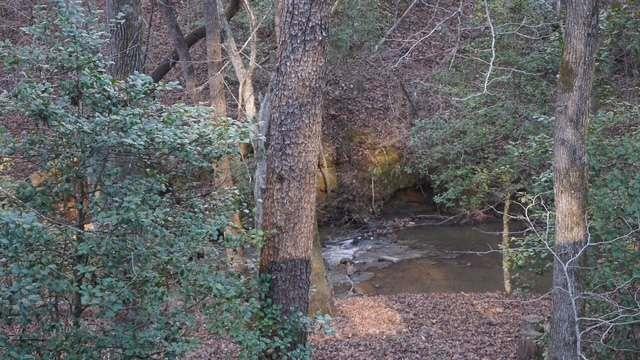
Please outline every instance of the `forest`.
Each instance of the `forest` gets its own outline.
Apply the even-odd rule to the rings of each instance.
[[[138,359],[432,359],[525,360],[640,359],[640,0],[0,0],[0,360]]]

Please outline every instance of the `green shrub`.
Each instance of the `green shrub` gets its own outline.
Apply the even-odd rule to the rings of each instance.
[[[154,84],[150,78],[138,73],[121,82],[108,76],[108,61],[101,55],[106,39],[97,19],[77,1],[51,1],[51,5],[38,7],[35,25],[24,30],[26,47],[2,42],[0,55],[3,71],[14,76],[15,85],[0,95],[1,113],[19,119],[29,126],[26,134],[2,132],[0,152],[4,170],[30,170],[31,178],[1,177],[0,188],[0,357],[10,359],[89,359],[176,358],[195,347],[199,313],[205,316],[212,332],[231,337],[243,348],[243,358],[253,358],[269,349],[288,348],[291,338],[285,334],[292,323],[280,321],[279,312],[264,301],[263,282],[228,273],[224,247],[218,236],[236,210],[236,192],[212,188],[213,163],[237,152],[239,142],[247,142],[249,129],[229,119],[213,123],[208,108],[161,104],[158,97],[163,91],[175,88],[177,84]],[[276,340],[272,334],[283,334]]]

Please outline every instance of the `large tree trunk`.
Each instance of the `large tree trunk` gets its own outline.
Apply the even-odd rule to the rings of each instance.
[[[261,253],[260,272],[271,277],[270,296],[274,304],[281,306],[283,313],[286,317],[298,313],[306,314],[308,310],[311,267],[310,262],[315,229],[316,169],[320,146],[320,137],[322,114],[322,97],[329,2],[325,0],[283,0],[281,6],[283,15],[279,24],[278,63],[271,83],[269,127],[267,131],[266,158],[266,170],[261,228],[266,232],[267,239]]]
[[[597,49],[598,13],[597,0],[566,0],[566,18],[565,43],[559,77],[555,132],[554,137],[554,181],[556,216],[556,235],[554,272],[553,277],[553,296],[551,330],[551,359],[579,359],[581,356],[578,318],[581,311],[581,302],[578,298],[580,291],[579,265],[583,249],[587,242],[586,204],[587,190],[587,164],[586,141],[596,49]]]
[[[160,3],[160,7],[168,24],[169,35],[176,50],[179,56],[182,73],[185,83],[188,96],[190,100],[194,104],[198,102],[196,91],[196,86],[194,70],[189,50],[182,31],[178,23],[174,4],[172,0],[158,0]]]
[[[106,5],[107,20],[108,18],[111,38],[110,41],[110,53],[113,63],[110,70],[113,77],[117,79],[125,79],[130,75],[137,71],[142,71],[143,59],[142,41],[143,31],[143,24],[141,4],[141,0],[107,0]]]

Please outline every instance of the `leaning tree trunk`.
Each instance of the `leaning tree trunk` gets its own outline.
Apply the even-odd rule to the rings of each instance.
[[[286,317],[299,313],[306,314],[308,310],[311,267],[310,262],[315,232],[316,169],[320,146],[323,82],[327,40],[328,0],[283,0],[280,5],[284,15],[279,23],[278,62],[270,86],[270,116],[266,147],[266,167],[261,226],[267,236],[260,260],[260,273],[271,277],[270,296],[274,304],[279,305]]]
[[[172,0],[158,0],[160,3],[160,7],[168,24],[169,35],[176,50],[179,55],[180,65],[185,83],[188,97],[194,105],[198,102],[196,91],[196,83],[194,70],[187,44],[178,22],[174,4]]]
[[[125,79],[130,75],[137,71],[142,71],[143,61],[142,39],[143,33],[143,24],[141,2],[140,0],[106,0],[107,18],[109,22],[110,38],[110,53],[113,63],[110,70],[113,77],[117,79]]]
[[[150,75],[155,82],[161,81],[164,77],[175,65],[179,59],[179,55],[176,49],[169,53],[160,64],[154,69]],[[202,39],[206,37],[206,26],[204,25],[196,28],[187,35],[185,37],[185,42],[188,48],[192,47]],[[233,18],[240,8],[240,0],[230,0],[225,9],[224,15],[227,20]]]
[[[507,295],[512,293],[511,269],[511,265],[510,222],[510,215],[511,195],[512,194],[508,193],[505,198],[503,213],[503,220],[502,243],[502,259],[504,290]]]
[[[238,105],[237,109],[238,121],[254,122],[257,114],[255,94],[253,83],[253,78],[257,64],[256,62],[257,54],[257,37],[256,33],[258,25],[257,20],[247,0],[242,0],[242,4],[245,9],[249,19],[250,29],[251,36],[248,40],[249,47],[248,66],[244,66],[243,55],[236,44],[230,24],[225,17],[220,17],[225,43],[225,48],[229,61],[232,65],[239,83],[237,101]],[[240,147],[242,157],[244,158],[250,153],[250,144],[241,142]],[[222,0],[217,0],[218,8],[222,8]]]
[[[598,14],[597,0],[566,0],[566,23],[563,56],[560,68],[554,139],[554,183],[556,214],[556,233],[551,330],[550,356],[552,360],[581,358],[581,349],[578,318],[581,312],[581,302],[578,298],[581,288],[579,265],[582,252],[587,243],[586,203],[587,191],[587,163],[586,142],[595,58],[597,48]]]

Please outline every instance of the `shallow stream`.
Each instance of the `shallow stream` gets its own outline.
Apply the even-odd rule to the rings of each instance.
[[[337,296],[344,296],[352,294],[365,294],[370,295],[408,293],[443,292],[491,292],[503,290],[501,254],[499,248],[501,224],[493,223],[478,225],[417,225],[410,222],[403,226],[379,233],[375,231],[352,232],[346,236],[335,230],[324,232],[324,256],[328,266],[329,277]],[[537,292],[547,289],[547,277],[527,273],[527,283],[532,284],[532,289]]]

